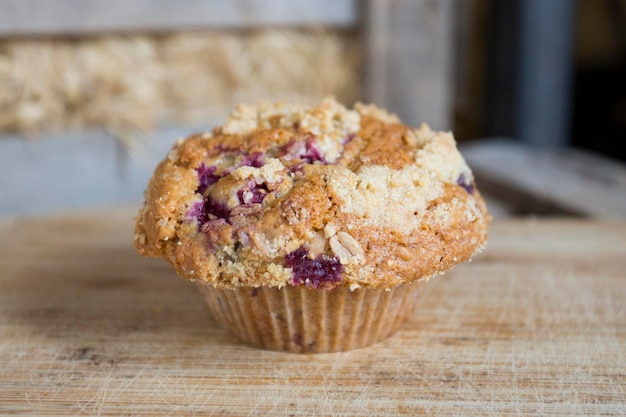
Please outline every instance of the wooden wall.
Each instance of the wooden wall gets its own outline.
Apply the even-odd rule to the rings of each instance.
[[[0,39],[54,37],[72,37],[108,33],[165,32],[202,29],[237,30],[259,27],[334,27],[357,32],[361,38],[364,55],[362,75],[365,99],[399,114],[408,124],[417,125],[424,120],[439,130],[452,128],[453,60],[453,0],[322,0],[313,2],[306,0],[249,0],[234,2],[215,0],[189,0],[178,2],[166,0],[113,0],[105,2],[97,0],[0,0]],[[100,130],[46,135],[35,141],[27,141],[14,132],[0,133],[0,186],[4,192],[0,203],[0,215],[23,213],[37,213],[138,200],[154,163],[179,135],[191,130],[178,127],[155,132],[143,151],[145,163],[137,163],[137,154],[131,154],[114,139]],[[216,122],[207,119],[206,126]]]

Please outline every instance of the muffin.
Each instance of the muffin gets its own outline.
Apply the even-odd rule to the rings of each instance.
[[[486,244],[489,215],[468,168],[450,133],[432,131],[425,123],[416,130],[401,123],[397,117],[372,105],[357,104],[350,110],[330,97],[312,106],[279,103],[238,106],[224,124],[210,132],[179,139],[163,161],[157,167],[145,193],[145,202],[138,214],[134,242],[140,255],[166,258],[180,276],[196,283],[216,321],[246,343],[266,349],[315,353],[341,351],[368,346],[394,333],[414,311],[416,300],[427,280],[470,258]]]

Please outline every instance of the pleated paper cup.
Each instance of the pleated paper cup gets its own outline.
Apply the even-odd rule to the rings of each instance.
[[[346,288],[323,290],[289,286],[279,288],[240,288],[233,290],[222,290],[198,282],[198,287],[204,296],[209,308],[218,324],[247,344],[265,349],[301,353],[325,353],[351,350],[365,347],[383,340],[395,333],[414,312],[416,301],[426,281],[424,280],[398,286],[388,291],[384,289],[359,289],[352,291]]]

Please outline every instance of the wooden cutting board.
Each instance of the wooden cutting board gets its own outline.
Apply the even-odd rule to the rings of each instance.
[[[346,353],[319,355],[301,355],[262,351],[245,346],[217,327],[193,285],[177,277],[163,261],[138,257],[131,246],[133,210],[122,209],[72,215],[0,221],[0,414],[75,415],[267,415],[288,416],[321,415],[354,416],[377,415],[626,415],[626,222],[591,222],[576,220],[527,220],[495,222],[487,251],[477,259],[431,281],[413,317],[397,335],[373,347]]]

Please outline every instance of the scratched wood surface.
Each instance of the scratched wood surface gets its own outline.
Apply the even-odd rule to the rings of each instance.
[[[137,257],[131,246],[132,210],[119,209],[45,218],[0,220],[0,414],[73,415],[274,415],[281,416],[334,415],[338,416],[401,415],[626,415],[626,223],[571,220],[504,220],[494,224],[488,251],[473,261],[431,282],[408,324],[397,335],[374,347],[346,353],[308,356],[263,351],[245,347],[215,325],[194,286],[175,276],[164,262]]]

